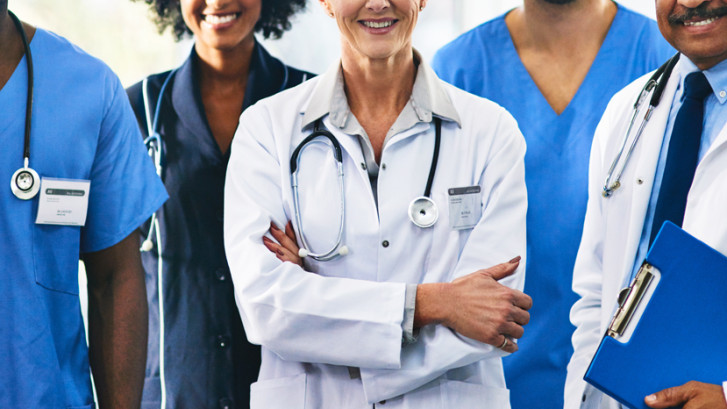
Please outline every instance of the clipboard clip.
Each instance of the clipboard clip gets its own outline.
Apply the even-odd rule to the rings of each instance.
[[[622,289],[618,296],[619,307],[612,320],[607,331],[607,335],[614,338],[622,335],[634,315],[635,312],[654,277],[654,266],[644,261],[632,283],[629,287]]]

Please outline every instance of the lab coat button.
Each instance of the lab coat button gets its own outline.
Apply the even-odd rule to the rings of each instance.
[[[383,162],[381,166],[382,170],[386,170],[386,164],[384,163]]]
[[[723,98],[727,96],[727,92],[723,90],[719,92],[719,94],[721,98]]]
[[[219,408],[222,409],[232,409],[232,402],[230,399],[226,398],[223,398],[219,400]]]
[[[386,248],[389,246],[389,242],[388,240],[384,240],[382,243],[382,245],[385,249]]]
[[[223,348],[222,349],[226,348],[229,343],[229,341],[228,337],[222,335],[218,335],[217,337],[217,341],[219,348]]]

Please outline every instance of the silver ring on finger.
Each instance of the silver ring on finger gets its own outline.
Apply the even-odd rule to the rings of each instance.
[[[507,336],[504,337],[504,342],[497,348],[502,349],[503,349],[507,347],[509,341]]]

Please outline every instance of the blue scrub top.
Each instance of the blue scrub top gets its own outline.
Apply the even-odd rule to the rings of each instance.
[[[675,53],[662,37],[655,22],[619,5],[617,13],[601,48],[580,88],[564,111],[558,116],[546,101],[520,60],[502,15],[464,34],[437,52],[432,65],[441,78],[465,90],[497,102],[511,112],[517,121],[528,145],[525,161],[529,205],[527,219],[527,261],[525,290],[533,299],[531,319],[519,344],[519,351],[503,360],[507,384],[510,389],[513,409],[562,408],[567,364],[572,353],[571,336],[574,328],[569,321],[570,308],[577,298],[571,289],[573,267],[581,237],[587,198],[587,182],[589,155],[594,131],[612,95],[639,76],[655,69]]]
[[[149,341],[142,409],[160,407],[162,363],[160,359],[160,333],[164,334],[164,371],[167,408],[249,408],[250,384],[256,381],[260,367],[260,346],[248,344],[237,307],[223,242],[223,207],[224,183],[229,154],[221,151],[210,130],[199,88],[199,58],[193,49],[188,59],[176,70],[165,91],[160,107],[158,130],[163,140],[165,157],[163,180],[171,196],[158,213],[163,249],[163,275],[162,284],[165,318],[161,326],[159,303],[158,257],[156,248],[141,255],[146,274],[147,294],[149,305]],[[243,109],[259,100],[296,85],[313,75],[284,65],[256,42],[250,63]],[[142,94],[142,83],[129,87],[128,94],[143,133],[147,133],[146,117]],[[148,79],[152,118],[161,87],[169,72],[151,75]],[[141,230],[144,239],[149,228],[146,223]]]
[[[100,61],[86,54],[61,37],[38,28],[31,42],[35,84],[32,123],[30,166],[42,177],[91,180],[86,227],[35,224],[39,196],[23,202],[12,194],[9,183],[12,174],[23,165],[23,145],[28,73],[25,56],[0,92],[0,181],[0,236],[4,239],[0,251],[0,380],[0,408],[93,408],[88,354],[79,298],[78,267],[79,254],[108,248],[131,234],[167,197],[164,187],[156,176],[141,142],[136,122],[121,84],[113,72]]]

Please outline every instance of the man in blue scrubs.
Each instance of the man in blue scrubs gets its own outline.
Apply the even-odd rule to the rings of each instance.
[[[528,249],[525,291],[533,298],[530,323],[525,335],[519,342],[520,350],[503,361],[513,409],[562,408],[567,363],[572,353],[571,336],[574,328],[569,321],[570,308],[577,298],[571,289],[573,265],[581,236],[587,196],[587,166],[594,130],[611,96],[634,79],[656,68],[674,54],[674,50],[663,40],[654,21],[633,12],[609,0],[525,0],[523,5],[469,31],[441,49],[434,58],[433,66],[441,78],[472,93],[488,98],[505,107],[516,118],[528,145],[525,161],[529,206],[527,220]]]
[[[92,368],[100,408],[138,408],[141,399],[147,331],[147,304],[136,229],[167,197],[141,142],[138,127],[122,85],[109,68],[59,36],[10,19],[7,0],[0,0],[0,184],[0,261],[0,408],[95,408],[88,366]],[[88,279],[89,313],[89,345],[87,349],[79,297],[78,268],[79,253],[85,262]],[[41,187],[36,195],[23,193],[30,183],[16,184],[15,171],[29,168],[36,170]],[[25,136],[27,96],[31,89],[33,97],[29,144]],[[32,75],[24,45],[21,34],[25,32],[32,57]]]

